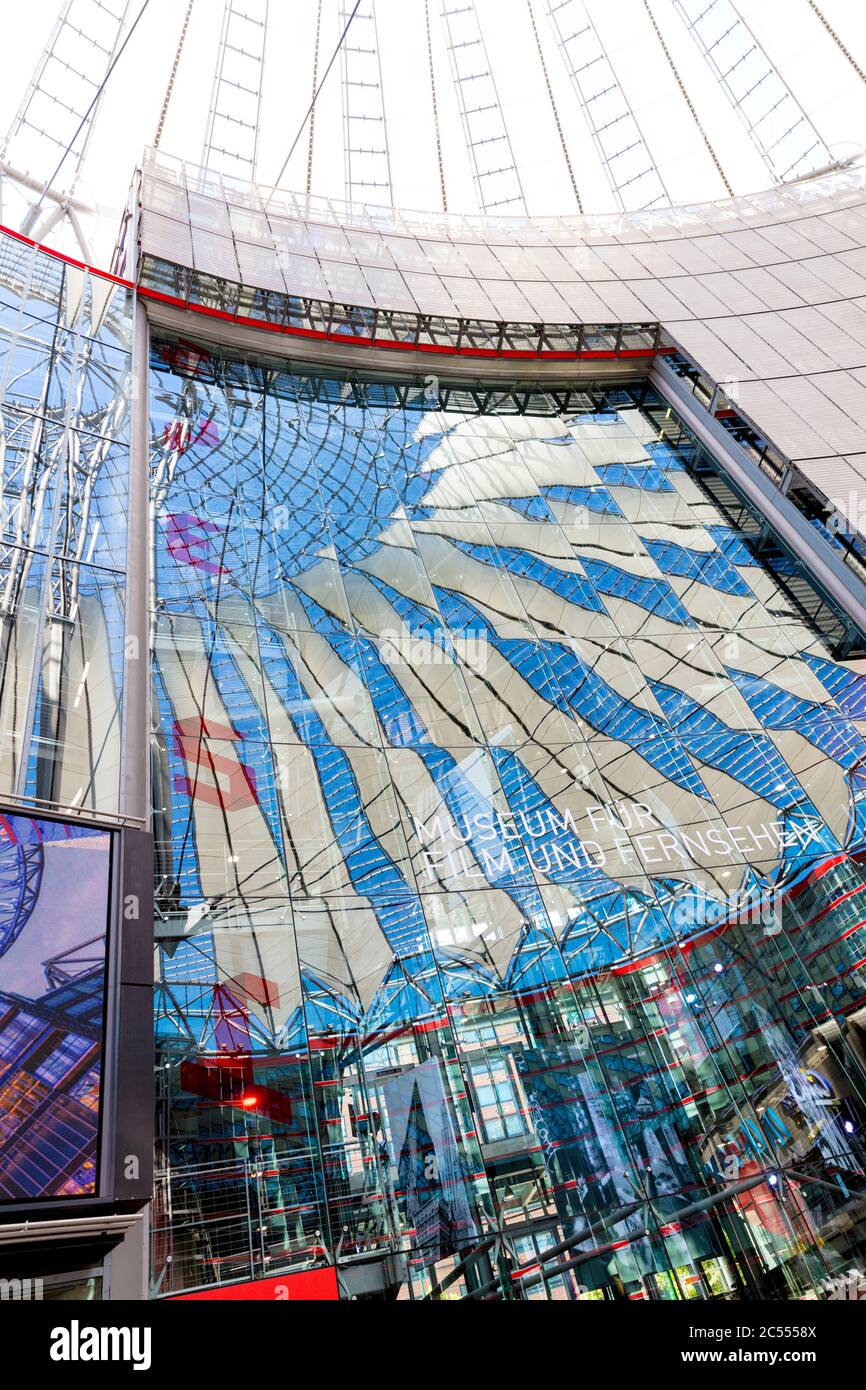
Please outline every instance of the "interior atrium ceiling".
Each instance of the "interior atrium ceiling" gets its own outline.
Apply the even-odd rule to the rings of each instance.
[[[856,155],[866,116],[866,12],[842,0],[465,0],[120,0],[34,0],[26,30],[4,34],[5,79],[0,98],[0,221],[102,265],[108,261],[134,168],[147,145],[206,168],[215,176],[365,205],[500,217],[625,212],[718,199],[779,185]]]

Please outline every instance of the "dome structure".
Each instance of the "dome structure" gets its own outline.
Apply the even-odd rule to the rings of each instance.
[[[32,24],[9,41],[8,62],[32,81],[7,84],[1,129],[5,220],[58,245],[68,219],[106,262],[132,170],[142,148],[150,144],[219,176],[360,206],[511,218],[638,211],[754,193],[843,162],[857,152],[866,106],[862,25],[848,4],[774,0],[620,0],[612,7],[595,0],[411,0],[306,0],[287,9],[264,0],[222,5],[221,0],[106,5],[93,0],[40,0]]]

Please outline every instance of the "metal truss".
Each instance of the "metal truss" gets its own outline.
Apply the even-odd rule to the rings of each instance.
[[[343,31],[353,21],[340,50],[344,144],[345,194],[349,202],[394,206],[374,0],[363,0],[355,13],[347,0],[340,0],[340,26]]]
[[[582,0],[548,0],[548,16],[556,37],[563,60],[590,130],[598,153],[619,208],[625,212],[669,204],[671,199],[644,139],[634,114]]]
[[[9,831],[4,831],[0,844],[0,957],[12,946],[32,914],[39,896],[44,866],[44,850],[41,842],[31,843],[12,839]]]
[[[66,0],[45,50],[39,60],[19,109],[0,147],[0,221],[16,225],[39,242],[65,219],[71,225],[76,241],[86,260],[93,262],[85,229],[87,216],[94,211],[85,200],[75,197],[75,190],[97,117],[101,88],[116,56],[130,3],[121,0]],[[3,206],[4,185],[11,186],[24,201],[23,214],[12,213]],[[54,172],[63,159],[61,186],[53,187]]]
[[[765,162],[774,180],[780,182],[804,176],[833,162],[831,153],[812,123],[730,0],[674,0],[674,4],[689,32],[721,85],[726,96]]]
[[[47,959],[42,964],[49,986],[53,989],[69,984],[104,967],[105,959],[105,935],[90,938],[76,946]]]
[[[383,345],[442,345],[469,350],[521,351],[541,354],[554,351],[580,355],[601,352],[614,355],[656,352],[660,345],[659,322],[589,324],[585,323],[533,323],[449,316],[357,306],[267,292],[254,291],[243,299],[244,318],[284,326],[287,330],[310,329],[333,338],[358,338]],[[231,319],[239,314],[244,286],[209,275],[199,282],[197,273],[147,254],[142,259],[139,294],[148,299],[155,291],[181,306],[197,306],[207,294],[209,304]]]
[[[479,204],[482,212],[509,213],[521,216],[528,216],[522,187],[473,0],[465,4],[450,4],[445,1],[442,13],[450,62]]]
[[[217,61],[201,161],[201,165],[212,172],[252,182],[256,179],[261,100],[269,0],[244,0],[242,5],[226,0],[223,16]]]
[[[340,377],[318,375],[316,370],[295,362],[291,384],[282,372],[263,371],[255,386],[276,399],[315,401],[344,407],[347,403],[361,410],[380,408],[423,413],[433,409],[447,412],[527,416],[565,416],[586,412],[600,414],[627,405],[643,403],[631,387],[619,389],[602,382],[589,381],[573,387],[488,387],[440,378],[435,393],[431,398],[428,377],[409,377],[384,384],[376,378],[367,381],[360,373],[348,383]],[[246,360],[222,356],[222,378],[218,378],[215,363],[209,371],[198,357],[189,358],[174,344],[158,341],[153,348],[157,365],[170,365],[174,375],[185,382],[182,394],[164,397],[177,403],[176,421],[154,454],[152,476],[154,511],[160,511],[166,504],[189,433],[189,426],[202,406],[197,394],[197,383],[228,382],[245,379]]]

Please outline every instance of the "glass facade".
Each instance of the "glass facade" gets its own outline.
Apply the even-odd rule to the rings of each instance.
[[[541,392],[468,393],[324,376],[223,356],[184,341],[154,343],[151,365],[153,612],[153,784],[157,900],[158,1182],[153,1224],[153,1293],[163,1295],[335,1261],[344,1291],[391,1297],[625,1298],[820,1297],[829,1280],[863,1258],[866,966],[862,937],[866,678],[820,635],[811,584],[661,403],[640,385],[570,399],[567,413]]]
[[[81,1222],[114,1191],[111,1144],[115,1131],[116,1095],[133,1040],[139,1042],[138,1077],[146,1032],[134,1020],[146,1020],[146,982],[138,993],[145,1007],[118,1022],[120,959],[127,944],[114,905],[130,876],[132,820],[123,791],[129,756],[126,726],[129,662],[142,669],[147,641],[130,631],[127,599],[133,296],[131,287],[49,253],[22,238],[0,231],[0,942],[0,1205],[5,1223],[62,1215],[80,1202]],[[124,982],[138,983],[127,950],[123,964]],[[16,1279],[26,1256],[9,1256]],[[146,1159],[140,1165],[142,1187],[147,1190]],[[129,1182],[123,1196],[141,1198]],[[79,1287],[101,1288],[101,1277]]]
[[[132,292],[108,278],[86,272],[9,235],[0,235],[0,459],[2,466],[0,532],[0,798],[113,816],[120,812],[124,659]]]

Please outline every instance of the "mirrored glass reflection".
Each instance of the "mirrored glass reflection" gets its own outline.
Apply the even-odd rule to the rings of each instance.
[[[537,413],[504,391],[486,414],[463,400],[455,410],[387,382],[336,381],[211,355],[204,370],[158,354],[154,379],[155,769],[160,960],[157,1029],[169,1126],[159,1179],[162,1196],[195,1193],[198,1261],[168,1219],[159,1226],[162,1272],[173,1290],[335,1262],[347,1286],[390,1298],[641,1299],[821,1297],[822,1274],[856,1258],[851,1232],[866,1199],[866,1097],[858,1038],[866,1002],[860,924],[866,844],[864,676],[807,617],[807,575],[784,573],[755,544],[752,518],[723,510],[693,443],[654,400],[618,390],[567,413],[539,391]],[[165,466],[173,419],[193,440]],[[17,635],[24,660],[37,619]]]

